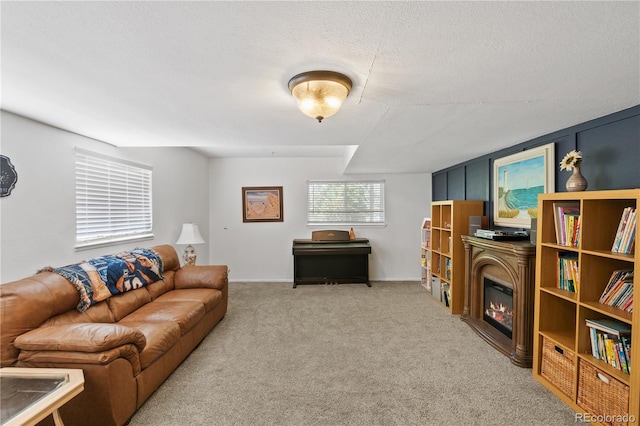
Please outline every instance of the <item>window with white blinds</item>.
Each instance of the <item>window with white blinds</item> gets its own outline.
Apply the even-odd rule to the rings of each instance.
[[[76,149],[75,179],[76,183],[76,248],[86,247],[152,237],[152,171],[150,167],[82,150]]]
[[[385,203],[384,196],[385,182],[381,180],[372,180],[360,181],[351,180],[347,181],[308,181],[308,225],[333,224],[372,224],[381,225],[385,223]]]

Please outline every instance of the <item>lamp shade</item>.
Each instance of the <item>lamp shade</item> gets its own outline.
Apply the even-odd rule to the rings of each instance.
[[[346,75],[331,71],[311,71],[296,75],[290,80],[288,85],[292,94],[297,101],[299,109],[305,114],[316,119],[320,122],[325,118],[333,115],[338,111],[349,94],[352,87],[352,82]]]
[[[186,244],[188,245],[205,243],[205,241],[202,237],[199,231],[198,225],[193,223],[186,223],[182,225],[182,230],[176,244]]]

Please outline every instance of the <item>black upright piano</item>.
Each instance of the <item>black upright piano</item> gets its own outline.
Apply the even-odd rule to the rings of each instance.
[[[329,284],[362,283],[370,287],[368,271],[368,256],[371,252],[371,247],[368,239],[361,238],[349,239],[349,231],[333,231],[312,231],[312,239],[294,239],[292,251],[294,258],[294,281],[293,288],[300,284]]]

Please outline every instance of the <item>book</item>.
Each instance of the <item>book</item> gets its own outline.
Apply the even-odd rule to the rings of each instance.
[[[629,254],[634,252],[635,239],[636,229],[635,222],[634,225],[631,229],[630,238],[627,244],[626,245],[624,253]],[[634,216],[634,222],[637,220]]]
[[[451,259],[447,258],[445,260],[445,276],[447,280],[450,280],[451,278]]]
[[[603,337],[605,344],[605,350],[606,356],[605,361],[614,368],[618,368],[618,363],[616,357],[614,348],[615,342],[609,335],[605,334]]]
[[[631,372],[631,339],[626,336],[621,336],[621,340],[623,352],[627,361],[627,368],[630,375]]]
[[[630,374],[629,367],[628,369],[629,365],[630,364],[625,355],[622,341],[620,340],[615,346],[616,351],[617,349],[618,360],[621,368],[620,369],[626,374]]]
[[[608,318],[601,319],[585,319],[587,326],[603,332],[607,334],[613,335],[618,337],[623,336],[631,336],[631,325],[620,321]]]
[[[637,208],[631,214],[621,240],[619,251],[621,253],[627,254],[632,253],[634,245],[635,239],[635,234],[637,218]]]
[[[594,327],[589,327],[591,346],[593,358],[594,357],[598,359],[599,358],[598,347],[598,342],[597,331]]]
[[[598,350],[598,356],[597,358],[602,360],[606,360],[606,353],[604,339],[604,333],[596,331]]]

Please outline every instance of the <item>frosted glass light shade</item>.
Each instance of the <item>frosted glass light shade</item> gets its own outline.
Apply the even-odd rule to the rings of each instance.
[[[202,237],[199,231],[198,225],[193,223],[186,223],[182,225],[182,230],[176,244],[185,244],[189,245],[194,244],[202,244],[206,242]]]
[[[340,108],[350,92],[352,85],[351,80],[346,76],[337,72],[327,71],[312,71],[299,74],[293,77],[289,82],[289,88],[292,94],[297,101],[299,109],[305,114],[316,119],[320,122],[325,118],[334,115]]]

